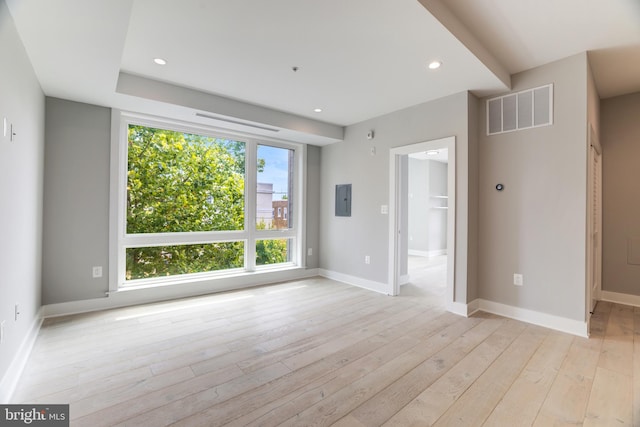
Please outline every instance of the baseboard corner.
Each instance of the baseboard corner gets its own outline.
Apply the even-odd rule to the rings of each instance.
[[[19,347],[5,374],[0,381],[0,403],[11,403],[14,394],[33,348],[41,327],[44,318],[43,313],[43,309],[41,306],[34,318],[26,335]]]

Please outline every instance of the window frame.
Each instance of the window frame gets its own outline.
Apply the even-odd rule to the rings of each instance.
[[[303,253],[306,218],[305,203],[305,182],[306,146],[303,144],[279,140],[197,124],[127,112],[113,109],[112,114],[110,216],[110,238],[109,293],[122,290],[198,281],[271,271],[305,267]],[[128,133],[129,125],[138,125],[206,136],[240,141],[245,143],[245,159],[244,230],[130,234],[126,230],[127,209]],[[242,241],[244,245],[244,268],[239,268],[142,279],[126,280],[126,248]],[[257,230],[257,149],[258,145],[266,145],[295,151],[292,178],[294,205],[300,217],[291,228],[278,230]],[[291,239],[290,262],[260,266],[256,265],[256,241],[271,239]]]

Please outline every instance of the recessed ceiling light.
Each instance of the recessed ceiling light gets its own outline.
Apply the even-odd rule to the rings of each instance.
[[[426,150],[426,154],[430,156],[436,155],[440,152],[437,150],[428,150],[427,152]]]
[[[442,64],[442,62],[438,61],[432,61],[428,66],[429,69],[434,70],[440,68],[440,67]]]
[[[321,113],[323,110],[320,108],[315,108],[313,111],[317,113]]]
[[[156,64],[161,65],[166,65],[167,63],[167,61],[161,58],[156,58],[153,60]]]

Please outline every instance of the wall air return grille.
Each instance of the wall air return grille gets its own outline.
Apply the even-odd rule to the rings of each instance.
[[[553,84],[543,86],[494,98],[487,100],[486,108],[487,112],[487,135],[491,135],[537,127],[553,125]]]

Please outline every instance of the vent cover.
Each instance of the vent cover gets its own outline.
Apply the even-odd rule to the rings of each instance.
[[[491,135],[537,127],[553,125],[553,84],[548,85],[494,98],[487,100],[487,135]]]

